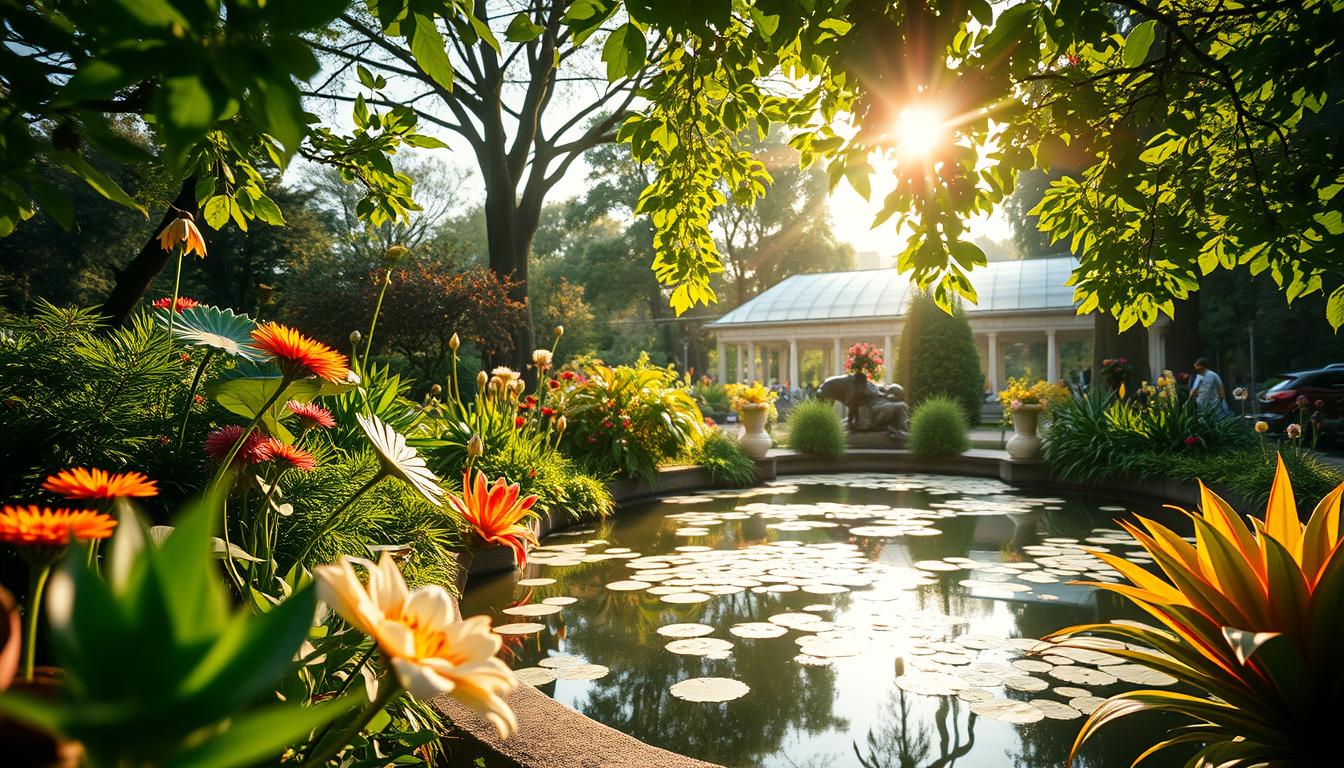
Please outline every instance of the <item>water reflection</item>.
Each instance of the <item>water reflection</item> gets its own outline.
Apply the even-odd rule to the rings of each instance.
[[[1104,528],[1116,513],[1086,499],[1034,497],[979,479],[855,475],[808,479],[747,498],[688,499],[704,503],[659,503],[628,512],[601,531],[549,539],[562,549],[540,555],[524,576],[557,578],[554,584],[519,588],[509,576],[472,589],[463,607],[467,613],[492,612],[497,624],[524,621],[546,625],[540,633],[506,636],[506,660],[516,669],[532,667],[552,656],[573,655],[611,670],[597,680],[555,680],[540,689],[588,716],[656,746],[729,766],[971,768],[1062,766],[1082,719],[1014,724],[976,715],[971,702],[952,695],[926,695],[896,687],[903,670],[967,670],[976,664],[999,675],[1025,674],[1007,666],[1024,655],[1023,646],[1003,646],[1003,638],[1038,638],[1068,624],[1133,616],[1097,593],[1065,582],[1088,576],[1078,561],[1081,542],[1126,551]],[[734,625],[810,610],[840,641],[860,643],[858,654],[814,659],[797,629],[772,638],[744,638],[727,632]],[[722,658],[671,653],[658,629],[671,624],[704,624],[734,647]],[[1128,767],[1143,739],[1127,724],[1089,746],[1076,764],[1086,768]],[[668,693],[675,683],[697,677],[730,677],[751,687],[745,697],[722,703],[686,702]],[[642,571],[660,588],[728,591],[688,605],[664,602],[656,591],[613,591],[607,583],[638,578]],[[997,697],[1026,702],[1036,699],[1069,700],[1054,688],[1077,688],[1040,673],[1030,692],[980,680]],[[906,526],[913,532],[893,539],[851,535],[850,528],[873,523],[873,509],[887,516],[875,524]],[[524,617],[502,613],[511,606],[543,604],[553,598],[578,598],[550,616]],[[811,594],[797,587],[826,581],[810,574],[829,569],[855,589],[834,594]],[[632,568],[640,557],[698,569],[693,577]],[[1103,697],[1122,689],[1112,685],[1094,692]],[[725,584],[711,578],[722,562]],[[1151,504],[1137,511],[1161,515]],[[1180,765],[1158,759],[1153,767]]]

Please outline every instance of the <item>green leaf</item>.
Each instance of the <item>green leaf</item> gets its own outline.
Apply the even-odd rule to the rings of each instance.
[[[647,52],[646,43],[643,32],[632,23],[628,23],[611,32],[603,48],[602,59],[607,63],[607,79],[612,82],[635,75],[645,64]]]
[[[31,180],[33,194],[43,211],[61,226],[64,230],[69,230],[74,222],[74,215],[73,204],[60,188],[44,178],[34,176]]]
[[[254,216],[264,222],[273,226],[284,226],[285,222],[281,211],[271,198],[263,194],[252,201]]]
[[[196,747],[179,753],[166,765],[171,767],[212,768],[237,768],[254,765],[279,755],[287,747],[306,738],[311,731],[350,711],[360,703],[362,694],[349,694],[341,698],[302,708],[291,704],[274,704],[233,718],[226,730]]]
[[[217,115],[213,99],[198,77],[188,76],[169,78],[163,84],[166,100],[169,110],[167,117],[171,127],[184,134],[192,134],[204,131],[212,125]]]
[[[412,15],[413,27],[408,40],[411,50],[418,66],[437,83],[444,88],[449,90],[453,88],[453,70],[445,46],[444,40],[437,28],[434,18],[420,13],[416,13]]]
[[[1340,286],[1331,293],[1327,302],[1326,313],[1327,320],[1337,332],[1344,323],[1344,286]]]
[[[215,195],[207,200],[203,207],[203,214],[207,225],[216,230],[220,229],[229,221],[230,199],[227,195]]]
[[[544,32],[544,28],[532,21],[528,12],[521,12],[512,19],[505,32],[505,40],[518,43],[531,41],[537,38]]]
[[[53,154],[68,170],[83,179],[92,188],[107,199],[139,212],[144,216],[148,215],[146,208],[136,201],[114,181],[95,168],[79,155],[66,151],[59,151]]]
[[[450,147],[446,143],[434,137],[422,134],[411,134],[404,137],[404,141],[408,144],[419,148],[432,149],[444,149]]]
[[[206,393],[231,412],[252,419],[281,384],[281,377],[272,378],[238,378],[217,380],[206,385]],[[263,422],[268,433],[286,443],[293,439],[292,433],[280,423],[286,413],[285,404],[290,399],[307,402],[315,398],[321,390],[320,380],[304,379],[290,383],[287,389],[263,417]]]
[[[1137,25],[1126,37],[1122,54],[1122,64],[1128,68],[1138,67],[1144,62],[1155,39],[1156,33],[1156,20],[1150,20]]]

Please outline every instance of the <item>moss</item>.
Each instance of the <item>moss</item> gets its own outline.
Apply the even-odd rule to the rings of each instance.
[[[968,422],[961,406],[949,397],[936,396],[925,400],[915,407],[910,424],[909,447],[913,455],[921,458],[954,455],[962,453],[969,449]]]
[[[785,420],[788,428],[787,444],[790,449],[804,453],[825,455],[838,458],[844,455],[846,446],[844,431],[840,418],[832,404],[809,398],[795,405],[788,413]]]

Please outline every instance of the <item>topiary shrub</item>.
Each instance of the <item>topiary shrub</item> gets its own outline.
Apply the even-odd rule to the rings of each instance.
[[[808,399],[799,403],[788,412],[786,422],[788,428],[787,445],[790,449],[804,453],[841,457],[845,452],[845,436],[840,418],[832,404],[813,399]]]
[[[709,431],[693,456],[694,463],[706,469],[712,479],[717,483],[733,486],[745,486],[753,484],[756,479],[756,464],[743,450],[734,439],[726,435],[719,430],[715,429]]]
[[[921,458],[956,455],[969,450],[968,422],[960,404],[946,396],[932,396],[916,406],[911,417],[908,447],[914,456]]]
[[[969,424],[978,423],[984,390],[984,378],[971,329],[959,302],[955,304],[951,314],[940,308],[929,294],[920,291],[911,297],[903,328],[898,359],[899,382],[905,387],[908,401],[915,406],[930,398],[941,395],[949,397],[960,406]]]

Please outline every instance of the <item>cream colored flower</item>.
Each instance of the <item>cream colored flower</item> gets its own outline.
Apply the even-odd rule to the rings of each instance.
[[[540,370],[546,370],[551,366],[553,358],[553,354],[550,350],[544,349],[536,349],[532,354],[532,363]]]
[[[375,416],[367,417],[357,413],[356,419],[375,451],[386,474],[400,479],[422,495],[432,504],[440,505],[444,491],[438,484],[438,479],[415,449],[407,444],[405,438]]]
[[[518,730],[515,715],[501,696],[518,687],[514,673],[497,656],[502,639],[490,631],[490,618],[481,615],[458,621],[454,616],[452,597],[439,585],[424,585],[410,592],[390,553],[384,552],[378,564],[343,557],[340,563],[318,566],[315,571],[319,598],[354,627],[372,638],[386,657],[402,686],[414,697],[425,701],[446,693],[484,716],[505,739]],[[361,583],[351,563],[360,562],[370,573],[367,585]]]
[[[491,372],[491,377],[511,382],[520,378],[520,374],[516,371],[504,366],[495,367]]]

